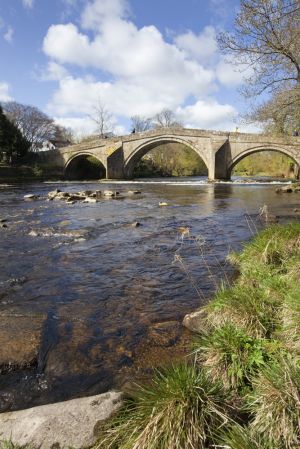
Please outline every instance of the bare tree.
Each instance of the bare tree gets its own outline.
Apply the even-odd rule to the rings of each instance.
[[[93,108],[93,112],[89,117],[96,123],[97,127],[97,134],[98,134],[100,138],[105,138],[110,133],[112,133],[113,123],[113,117],[112,115],[101,100],[99,97],[97,103]]]
[[[174,112],[168,109],[163,109],[160,113],[156,114],[153,119],[153,126],[156,128],[167,128],[178,127],[182,127],[182,124],[176,120],[176,118]]]
[[[300,129],[300,111],[299,107],[300,103],[300,90],[296,88],[292,89],[283,88],[277,91],[272,94],[271,98],[265,101],[253,110],[248,116],[249,121],[255,121],[264,124],[264,129],[267,133],[280,135],[283,134],[292,134]]]
[[[72,130],[72,129],[64,127],[60,125],[55,124],[55,127],[53,139],[58,142],[62,144],[70,144],[75,143],[76,139]]]
[[[143,132],[151,129],[152,127],[152,120],[151,118],[147,118],[139,115],[136,115],[131,117],[131,125],[132,131],[139,132]]]
[[[226,53],[234,56],[234,62],[249,65],[252,69],[252,73],[248,79],[247,88],[244,92],[248,95],[257,95],[265,91],[272,92],[280,88],[287,83],[292,87],[300,84],[300,4],[299,0],[241,0],[240,12],[236,15],[234,32],[221,33],[218,39],[221,49]]]
[[[49,117],[37,108],[29,105],[25,105],[15,102],[8,102],[3,105],[4,111],[9,120],[18,128],[30,144],[31,151],[37,151],[44,140],[49,140],[54,137],[55,131],[55,125],[54,120]]]

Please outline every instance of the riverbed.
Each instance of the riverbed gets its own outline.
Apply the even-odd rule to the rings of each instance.
[[[17,409],[87,395],[97,394],[148,376],[153,366],[181,358],[189,346],[189,336],[180,324],[184,315],[194,310],[210,298],[221,282],[229,283],[236,274],[234,270],[225,260],[229,251],[241,249],[241,243],[250,239],[266,222],[259,214],[260,209],[267,204],[270,221],[285,222],[300,217],[299,194],[277,194],[275,184],[254,183],[241,184],[237,183],[210,184],[200,178],[188,178],[108,183],[87,182],[41,183],[18,185],[0,185],[0,219],[4,219],[0,232],[1,269],[0,274],[0,363],[2,370],[0,377],[0,411]],[[56,189],[71,192],[82,190],[113,190],[121,193],[113,198],[103,198],[95,204],[67,204],[61,201],[47,201],[47,192]],[[8,353],[15,354],[16,362],[9,365],[2,363]],[[25,201],[23,196],[30,193],[40,195],[38,200]],[[139,194],[127,194],[131,190],[141,190]]]

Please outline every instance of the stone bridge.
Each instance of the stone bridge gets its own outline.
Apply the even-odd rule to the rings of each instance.
[[[209,180],[230,179],[231,173],[234,166],[245,157],[256,152],[267,151],[275,151],[285,154],[293,160],[299,168],[300,164],[300,137],[285,136],[280,138],[261,134],[248,134],[233,132],[222,132],[192,129],[176,128],[163,128],[155,130],[107,139],[99,139],[87,141],[82,143],[47,152],[43,157],[45,161],[57,166],[66,174],[73,164],[89,156],[93,156],[99,160],[105,169],[107,179],[130,179],[133,175],[135,165],[147,152],[162,144],[175,142],[180,143],[194,150],[203,160],[208,170],[208,176]]]

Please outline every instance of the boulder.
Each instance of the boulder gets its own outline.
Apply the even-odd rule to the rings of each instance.
[[[201,309],[199,310],[186,315],[183,320],[183,325],[191,331],[193,332],[197,332],[199,333],[203,327],[204,312]]]
[[[56,197],[57,194],[61,192],[61,190],[57,189],[55,189],[55,190],[48,193],[48,197],[51,201],[52,200]]]
[[[106,196],[115,196],[119,195],[119,192],[117,191],[109,191],[107,190],[103,192],[103,195]]]
[[[26,200],[34,200],[39,198],[39,195],[31,194],[27,194],[22,197]]]
[[[67,192],[60,192],[55,195],[55,199],[62,200],[68,199],[70,196],[71,195]]]
[[[33,449],[56,449],[72,447],[74,449],[79,449],[92,446],[96,442],[102,422],[111,416],[122,405],[122,394],[119,392],[111,391],[106,393],[90,397],[75,399],[69,401],[40,406],[25,410],[0,414],[0,440],[10,440],[14,443],[23,446],[27,445]]]
[[[86,203],[96,203],[98,202],[96,198],[86,197],[83,202]]]
[[[141,225],[141,223],[139,222],[134,222],[134,224],[133,222],[131,226],[137,228],[135,227],[140,227]]]

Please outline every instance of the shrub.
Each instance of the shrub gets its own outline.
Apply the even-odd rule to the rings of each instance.
[[[219,384],[211,382],[203,371],[199,370],[196,366],[182,365],[171,368],[164,372],[157,372],[151,385],[138,388],[131,398],[126,400],[125,405],[105,429],[97,447],[99,449],[194,449],[206,449],[209,440],[213,437],[213,433],[222,425],[228,421],[228,410],[223,390]]]

